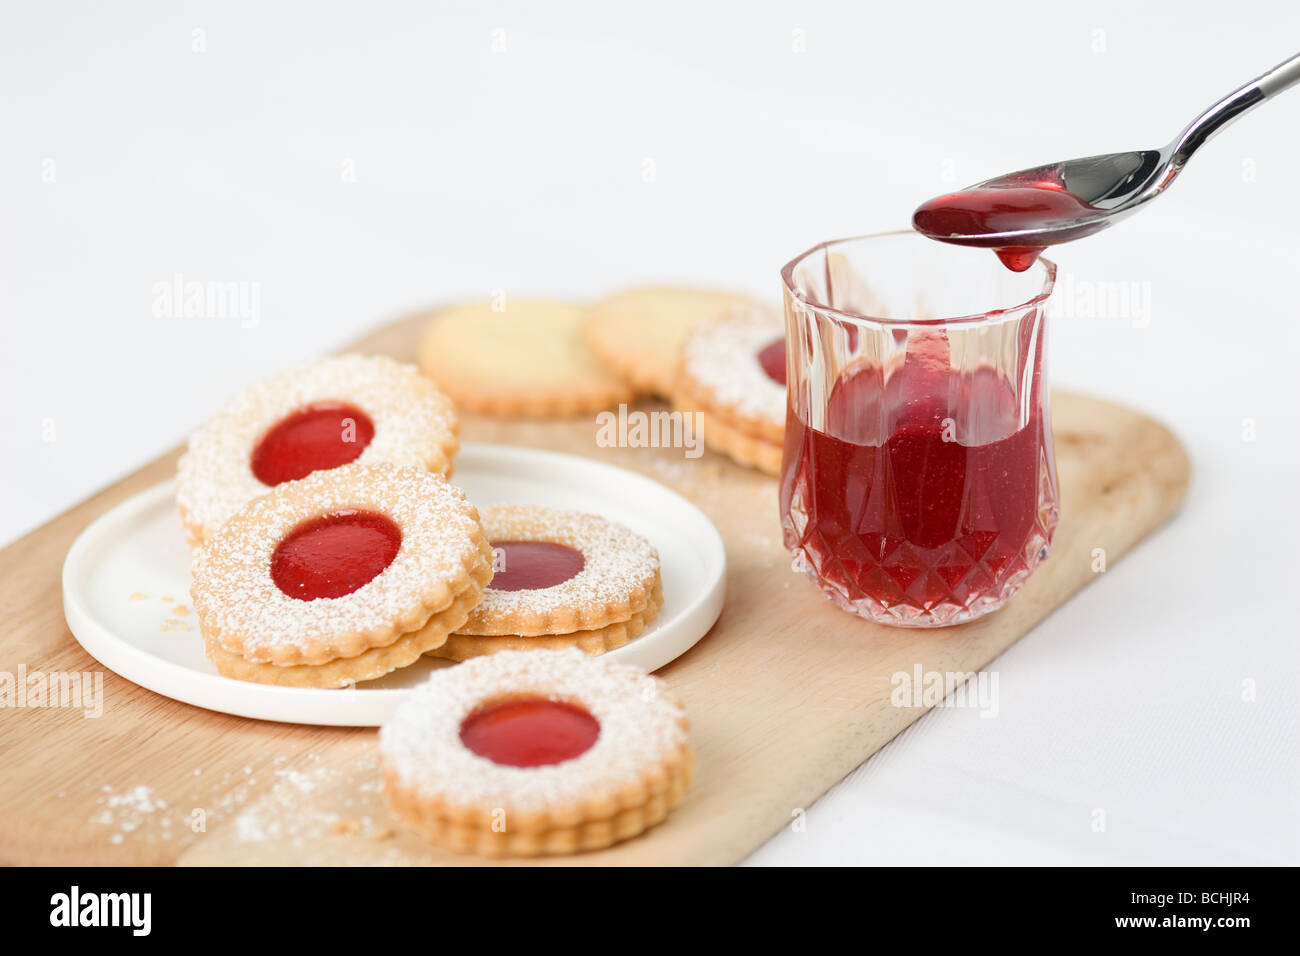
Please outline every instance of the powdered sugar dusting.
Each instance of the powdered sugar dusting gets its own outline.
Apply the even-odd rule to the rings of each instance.
[[[426,796],[441,795],[454,805],[531,812],[560,809],[582,799],[608,792],[641,777],[647,769],[668,760],[686,741],[683,707],[663,690],[661,683],[638,669],[569,649],[557,651],[507,651],[474,659],[435,673],[414,691],[380,732],[380,752],[386,765],[406,787]],[[601,723],[596,743],[579,757],[558,764],[524,768],[497,764],[468,750],[458,736],[463,720],[484,703],[512,695],[545,697],[579,703]]]
[[[509,618],[545,616],[564,608],[599,608],[626,603],[631,596],[640,595],[651,585],[660,565],[657,552],[646,539],[627,528],[596,515],[537,506],[497,505],[483,510],[481,522],[489,541],[542,541],[556,543],[581,551],[585,560],[584,568],[574,577],[548,588],[507,591],[492,590],[490,583],[482,601],[459,632],[470,634],[511,633],[504,624]],[[634,612],[630,607],[621,619],[626,621]]]
[[[122,842],[123,835],[132,832],[145,823],[156,813],[167,809],[166,801],[156,796],[151,787],[139,785],[123,792],[113,792],[106,787],[104,795],[98,801],[104,808],[90,822],[116,826],[116,832],[110,835],[110,842]]]
[[[195,556],[192,595],[204,635],[217,635],[222,646],[252,661],[268,661],[280,650],[307,647],[352,633],[387,632],[421,608],[428,595],[466,582],[469,570],[484,561],[482,532],[475,512],[463,492],[438,475],[409,469],[353,464],[283,484],[253,502],[226,524]],[[352,509],[388,514],[402,531],[402,544],[392,563],[371,581],[346,596],[303,601],[281,592],[270,575],[271,556],[282,539],[299,524],[323,514]],[[229,635],[237,635],[242,642],[230,647]]]
[[[784,423],[786,408],[786,389],[767,375],[758,361],[758,352],[785,334],[781,315],[771,309],[755,307],[735,310],[726,317],[698,324],[684,345],[684,370],[688,379],[694,382],[697,390],[710,396],[717,405],[739,417],[779,427]]]
[[[233,820],[232,837],[236,844],[287,843],[297,847],[318,843],[333,835],[356,835],[378,840],[393,835],[392,827],[382,813],[374,794],[379,788],[373,754],[368,752],[360,758],[341,765],[323,763],[313,755],[313,764],[307,767],[275,770],[275,782],[271,789],[253,804],[242,809]]]
[[[136,785],[123,790],[114,790],[110,785],[103,785],[95,802],[100,809],[90,818],[90,823],[111,828],[107,836],[108,843],[115,845],[123,844],[128,837],[135,837],[139,831],[151,830],[165,838],[170,838],[173,831],[173,820],[166,801],[148,785]],[[61,791],[59,797],[65,796]]]
[[[375,430],[370,442],[355,461],[360,464],[385,463],[447,472],[458,446],[456,418],[451,400],[413,366],[382,357],[350,355],[322,359],[256,384],[238,395],[192,437],[178,467],[177,501],[188,524],[208,537],[248,502],[270,490],[251,472],[251,455],[264,434],[293,412],[313,404],[327,401],[352,403],[371,417]]]

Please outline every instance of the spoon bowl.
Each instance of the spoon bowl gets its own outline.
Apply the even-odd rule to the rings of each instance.
[[[1225,126],[1266,99],[1300,82],[1300,53],[1220,100],[1201,114],[1165,148],[1110,153],[1042,165],[995,177],[922,206],[913,221],[918,231],[945,242],[979,247],[1037,249],[1090,235],[1118,222],[1167,189],[1194,152]],[[924,215],[928,209],[941,207],[942,218]],[[963,196],[971,199],[968,209],[963,207]],[[1049,193],[1066,194],[1052,199]]]

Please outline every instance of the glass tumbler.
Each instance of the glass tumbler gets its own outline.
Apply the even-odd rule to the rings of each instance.
[[[783,538],[795,561],[836,605],[861,617],[890,625],[925,627],[965,623],[1002,606],[1047,556],[1058,517],[1058,495],[1044,364],[1044,309],[1055,280],[1056,265],[1041,259],[1022,274],[1008,271],[991,253],[937,243],[909,231],[822,243],[782,268],[787,339],[788,405],[780,493]]]

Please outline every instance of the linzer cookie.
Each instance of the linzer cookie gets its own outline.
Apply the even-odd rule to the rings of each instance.
[[[571,650],[504,652],[436,672],[403,703],[379,735],[386,797],[393,811],[433,842],[459,852],[528,856],[570,853],[601,848],[637,835],[661,821],[682,799],[693,778],[694,761],[684,709],[659,681],[637,669]]]
[[[481,522],[494,551],[494,574],[481,602],[466,621],[432,654],[455,661],[506,650],[532,650],[574,647],[594,655],[622,646],[640,635],[658,617],[663,601],[658,554],[646,539],[626,528],[595,515],[533,506],[501,505],[484,509]]]
[[[632,399],[631,390],[595,358],[580,334],[584,308],[550,301],[509,299],[499,312],[487,302],[448,309],[432,315],[419,347],[420,365],[465,410],[498,416],[565,417],[598,411]]]
[[[755,307],[734,310],[724,317],[700,323],[689,334],[682,347],[678,385],[672,401],[679,410],[701,412],[704,438],[707,444],[739,462],[776,475],[780,471],[786,407],[786,365],[784,327],[780,315],[765,308]]]
[[[464,624],[491,576],[492,549],[465,494],[438,475],[411,469],[350,464],[279,485],[232,517],[195,555],[191,594],[208,656],[223,675],[249,681],[289,686],[340,687],[375,678],[410,664],[445,641],[448,634]]]
[[[588,313],[585,324],[586,339],[597,356],[639,392],[656,394],[667,398],[673,395],[681,346],[688,333],[697,323],[715,318],[735,308],[754,304],[748,298],[727,292],[671,287],[645,287],[626,290],[600,301]]]
[[[177,503],[192,547],[199,545],[251,500],[283,482],[353,462],[364,464],[390,463],[449,475],[458,445],[458,424],[450,399],[414,367],[383,357],[347,355],[323,359],[254,385],[237,396],[192,437],[178,467]]]

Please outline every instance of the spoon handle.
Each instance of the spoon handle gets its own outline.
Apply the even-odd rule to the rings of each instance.
[[[1297,54],[1274,68],[1258,78],[1254,83],[1265,97],[1274,95],[1300,82],[1300,54]]]
[[[1277,94],[1300,82],[1300,54],[1297,54],[1233,92],[1207,109],[1182,132],[1172,145],[1170,164],[1174,173],[1181,169],[1191,155],[1221,129],[1269,97]]]

